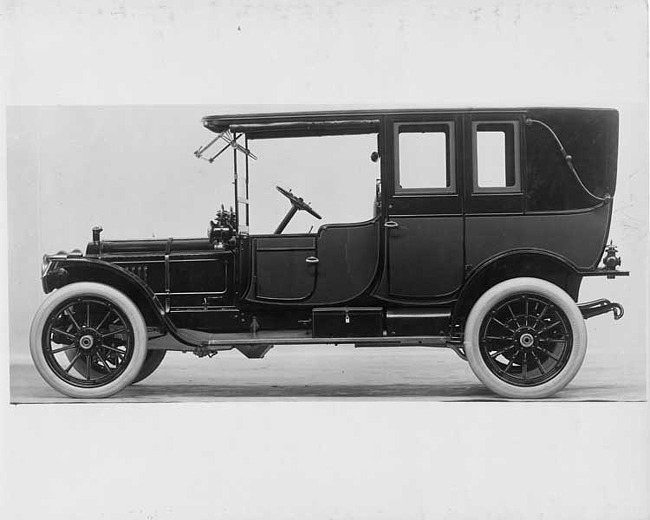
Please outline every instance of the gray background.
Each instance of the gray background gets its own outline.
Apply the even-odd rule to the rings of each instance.
[[[78,248],[84,251],[94,225],[102,224],[105,239],[203,237],[218,205],[232,206],[234,202],[232,183],[232,152],[227,153],[211,165],[194,157],[192,152],[215,136],[201,125],[202,116],[218,113],[312,109],[300,106],[217,106],[191,107],[9,107],[7,113],[11,321],[11,357],[21,361],[27,353],[25,341],[33,314],[43,298],[39,278],[42,254]],[[251,233],[272,233],[290,206],[275,189],[276,184],[293,189],[325,217],[321,222],[302,212],[294,218],[287,232],[305,232],[329,222],[355,222],[372,218],[375,184],[380,169],[368,159],[376,147],[376,136],[350,136],[349,137],[300,140],[291,139],[255,141],[250,146],[261,159],[251,164]]]
[[[646,403],[458,403],[386,401],[238,402],[167,405],[112,404],[60,406],[1,406],[0,415],[2,513],[5,518],[215,518],[535,518],[574,519],[648,518],[648,412]],[[621,178],[615,230],[627,266],[641,274],[644,268],[647,179],[647,9],[643,1],[520,1],[294,2],[149,2],[131,1],[51,3],[23,0],[5,4],[0,22],[0,78],[4,105],[113,105],[266,103],[368,103],[429,106],[584,105],[620,107],[624,115],[620,169]],[[605,284],[609,295],[626,303],[631,316],[621,323],[590,324],[590,332],[618,350],[616,359],[644,350],[642,307],[646,300],[643,279]],[[0,327],[5,345],[9,344],[9,297],[18,282],[9,278],[8,255],[0,257]],[[12,296],[12,323],[24,327],[40,294],[35,284],[30,297]],[[25,253],[22,279],[33,284],[42,252],[50,246],[31,237],[35,259]],[[53,248],[72,247],[87,241],[88,224],[78,222],[79,229],[66,240],[52,231]],[[0,350],[4,378],[0,398],[8,403],[9,346]],[[0,242],[8,251],[7,232],[16,229],[14,204],[8,224],[2,215]],[[23,233],[36,235],[34,218],[26,211]],[[2,187],[11,203],[10,177],[4,169]],[[165,222],[165,232],[171,234],[173,222]],[[4,138],[10,128],[0,125]]]
[[[202,236],[218,204],[233,205],[231,153],[226,154],[213,164],[197,160],[191,152],[214,136],[199,123],[204,114],[306,109],[315,107],[271,106],[108,107],[10,107],[7,112],[9,217],[11,352],[14,361],[27,361],[30,320],[43,297],[38,276],[42,254],[77,248],[84,250],[93,225],[102,224],[105,239],[188,237]],[[287,232],[305,232],[326,222],[355,222],[370,218],[378,167],[368,160],[377,143],[373,135],[335,138],[293,139],[254,141],[249,144],[260,160],[251,163],[251,233],[271,233],[289,206],[275,190],[276,184],[292,189],[307,200],[325,217],[320,223],[303,212],[295,218]],[[611,233],[632,276],[610,281],[600,278],[586,279],[581,292],[581,302],[606,297],[624,304],[626,317],[618,323],[602,318],[589,321],[590,352],[605,352],[611,372],[608,377],[620,385],[642,386],[645,379],[645,316],[647,201],[646,151],[643,145],[646,113],[612,96],[605,105],[620,109],[619,177]],[[610,399],[630,397],[612,390]]]
[[[331,107],[252,105],[248,106],[128,107],[9,107],[7,114],[8,157],[11,353],[14,361],[28,361],[28,332],[32,316],[43,298],[39,275],[41,254],[86,247],[93,225],[103,224],[105,239],[188,237],[203,236],[215,208],[220,204],[233,205],[231,152],[211,164],[196,159],[192,152],[214,136],[201,125],[201,117],[207,114],[314,109]],[[619,175],[611,235],[620,249],[625,267],[633,276],[612,281],[601,278],[585,279],[581,293],[581,302],[606,297],[622,303],[627,310],[624,320],[615,323],[609,318],[589,320],[590,356],[604,359],[609,366],[605,380],[611,379],[609,399],[645,398],[645,316],[647,201],[646,151],[643,146],[645,113],[617,98],[602,104],[619,108],[621,121]],[[260,160],[251,162],[251,233],[271,233],[290,205],[275,190],[276,184],[296,190],[325,217],[319,222],[304,213],[297,215],[287,232],[304,232],[328,222],[355,222],[371,218],[378,167],[368,159],[376,144],[375,136],[348,136],[337,138],[292,139],[251,141],[250,146]],[[635,338],[629,342],[620,341],[621,337]]]

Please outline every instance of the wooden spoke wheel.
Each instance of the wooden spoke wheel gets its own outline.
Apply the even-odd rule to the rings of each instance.
[[[48,383],[57,390],[72,397],[91,398],[107,397],[116,393],[135,381],[145,361],[147,338],[145,322],[137,307],[124,295],[111,287],[94,283],[77,283],[65,287],[49,295],[37,312],[30,332],[30,351],[37,369]]]

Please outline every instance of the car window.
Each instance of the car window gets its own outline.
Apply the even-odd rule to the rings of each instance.
[[[276,191],[276,186],[280,186],[303,198],[324,218],[318,221],[306,212],[300,211],[291,221],[284,234],[317,232],[322,225],[346,222],[362,222],[372,219],[375,205],[376,181],[380,176],[380,164],[370,161],[371,153],[377,151],[377,134],[357,135],[262,139],[251,141],[250,146],[260,158],[250,164],[250,234],[272,234],[291,206],[287,199]]]
[[[454,155],[453,130],[453,122],[447,123],[398,124],[396,128],[397,147],[396,182],[396,193],[404,193],[451,192],[455,191],[455,184],[453,162]]]
[[[474,122],[472,126],[474,151],[474,192],[489,192],[520,191],[519,152],[519,129],[517,120],[505,122]]]

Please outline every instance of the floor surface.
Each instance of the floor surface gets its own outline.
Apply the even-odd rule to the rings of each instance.
[[[468,364],[447,349],[406,348],[356,349],[351,346],[282,346],[271,350],[263,360],[248,360],[237,351],[224,352],[211,359],[199,359],[191,354],[169,352],[159,369],[146,380],[102,402],[198,402],[243,399],[251,400],[280,399],[388,399],[452,401],[470,401],[503,400],[486,389],[473,374]],[[558,401],[646,401],[645,362],[623,363],[615,349],[593,348],[588,353],[584,365],[575,380],[566,389],[549,399]],[[49,387],[39,375],[31,362],[13,364],[11,368],[11,403],[53,403],[86,402],[65,397]]]

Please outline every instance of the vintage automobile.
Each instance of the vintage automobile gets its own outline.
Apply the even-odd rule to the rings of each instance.
[[[30,335],[30,353],[40,374],[56,390],[76,398],[108,397],[152,374],[169,350],[191,352],[201,357],[236,348],[250,359],[261,358],[275,345],[353,344],[359,347],[448,347],[469,363],[476,376],[494,393],[511,398],[543,398],[560,391],[574,378],[584,360],[587,346],[585,319],[611,312],[617,320],[623,316],[623,306],[605,299],[578,304],[582,278],[626,276],[615,246],[608,240],[617,175],[618,111],[611,109],[527,108],[507,109],[370,110],[209,116],[202,123],[215,137],[194,155],[211,163],[229,149],[234,155],[234,209],[220,208],[203,239],[104,240],[97,226],[85,251],[44,255],[41,281],[47,297],[34,317]],[[249,173],[258,139],[376,135],[377,148],[369,158],[379,169],[372,220],[326,225],[312,233],[284,234],[287,224],[301,210],[320,220],[317,211],[291,190],[276,188],[290,203],[290,211],[272,234],[249,233]],[[153,340],[167,334],[176,341],[163,346]]]

